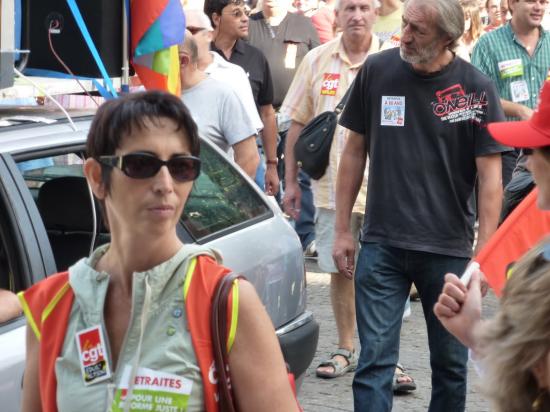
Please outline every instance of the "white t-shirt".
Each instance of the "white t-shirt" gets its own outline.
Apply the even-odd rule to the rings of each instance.
[[[205,73],[211,77],[218,80],[231,87],[238,96],[252,121],[254,126],[259,133],[263,128],[263,123],[258,113],[255,103],[248,77],[243,69],[237,65],[227,61],[216,52],[210,52],[213,57],[212,63],[205,69]]]
[[[208,77],[192,87],[182,91],[182,99],[189,110],[198,127],[199,134],[203,137],[210,139],[224,151],[231,154],[231,147],[247,138],[256,134],[256,129],[254,125],[237,94],[223,82]]]

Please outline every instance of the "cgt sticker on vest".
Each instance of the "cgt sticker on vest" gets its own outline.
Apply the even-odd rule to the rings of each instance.
[[[339,85],[340,78],[340,74],[336,73],[323,73],[323,80],[321,86],[321,95],[331,96],[335,96],[337,92]]]
[[[80,359],[81,371],[85,385],[89,385],[111,378],[111,373],[106,353],[106,349],[105,340],[100,326],[95,326],[90,328],[77,332],[76,337],[76,341]]]
[[[130,399],[128,399],[128,393],[132,369],[130,365],[126,365],[123,371],[120,383],[115,395],[112,407],[112,412],[120,412],[124,410],[126,402],[130,402],[130,411],[177,412],[186,412],[193,385],[192,381],[184,377],[169,373],[161,372],[142,367],[138,369],[134,379],[134,384]]]
[[[404,126],[405,122],[405,96],[382,96],[381,111],[381,126],[396,126],[400,127]]]

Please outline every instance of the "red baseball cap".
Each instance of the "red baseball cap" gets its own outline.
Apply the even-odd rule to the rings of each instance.
[[[502,122],[490,123],[488,126],[489,131],[494,138],[505,145],[520,148],[536,148],[546,146],[550,146],[550,81],[546,81],[543,86],[540,95],[540,100],[539,105],[530,119],[526,121]]]

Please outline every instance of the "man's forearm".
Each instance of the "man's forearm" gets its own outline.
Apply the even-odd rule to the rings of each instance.
[[[365,148],[364,136],[351,131],[339,163],[336,190],[336,213],[335,232],[345,232],[350,230],[349,224],[351,215],[357,196],[362,185],[367,156]]]
[[[267,160],[272,160],[277,158],[277,128],[276,121],[275,112],[272,105],[265,105],[260,107],[260,116],[264,125],[261,136],[262,140],[263,148],[264,153]]]
[[[500,99],[505,115],[511,117],[516,117],[522,120],[528,120],[532,114],[532,109],[528,108],[527,106],[504,99]]]
[[[304,126],[303,124],[293,121],[292,121],[290,126],[287,132],[285,146],[284,158],[285,164],[285,182],[297,182],[298,167],[295,160],[294,151],[294,147],[296,143],[300,133]]]
[[[501,210],[503,193],[501,171],[501,156],[499,154],[487,157],[492,159],[486,159],[486,170],[479,170],[479,185],[478,212],[479,220],[478,237],[474,254],[477,254],[487,242],[497,228]],[[499,156],[495,160],[494,156]]]
[[[254,179],[258,165],[259,165],[260,159],[257,148],[255,134],[246,139],[234,145],[233,144],[234,158],[235,162],[253,179]]]

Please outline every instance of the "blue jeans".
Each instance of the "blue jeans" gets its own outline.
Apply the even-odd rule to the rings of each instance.
[[[427,325],[432,375],[432,390],[429,412],[464,412],[465,406],[468,350],[444,328],[433,313],[433,308],[443,287],[445,273],[450,272],[461,274],[470,259],[402,249],[369,242],[362,243],[355,275],[355,296],[358,332],[361,345],[359,363],[353,382],[354,410],[358,412],[387,412],[391,411],[393,401],[392,380],[399,353],[400,332],[404,307],[413,280],[419,292]]]
[[[301,191],[301,208],[300,215],[297,221],[294,222],[294,228],[299,237],[304,250],[315,238],[315,208],[313,199],[313,195],[311,187],[311,180],[309,176],[300,169],[298,175],[298,180]]]

